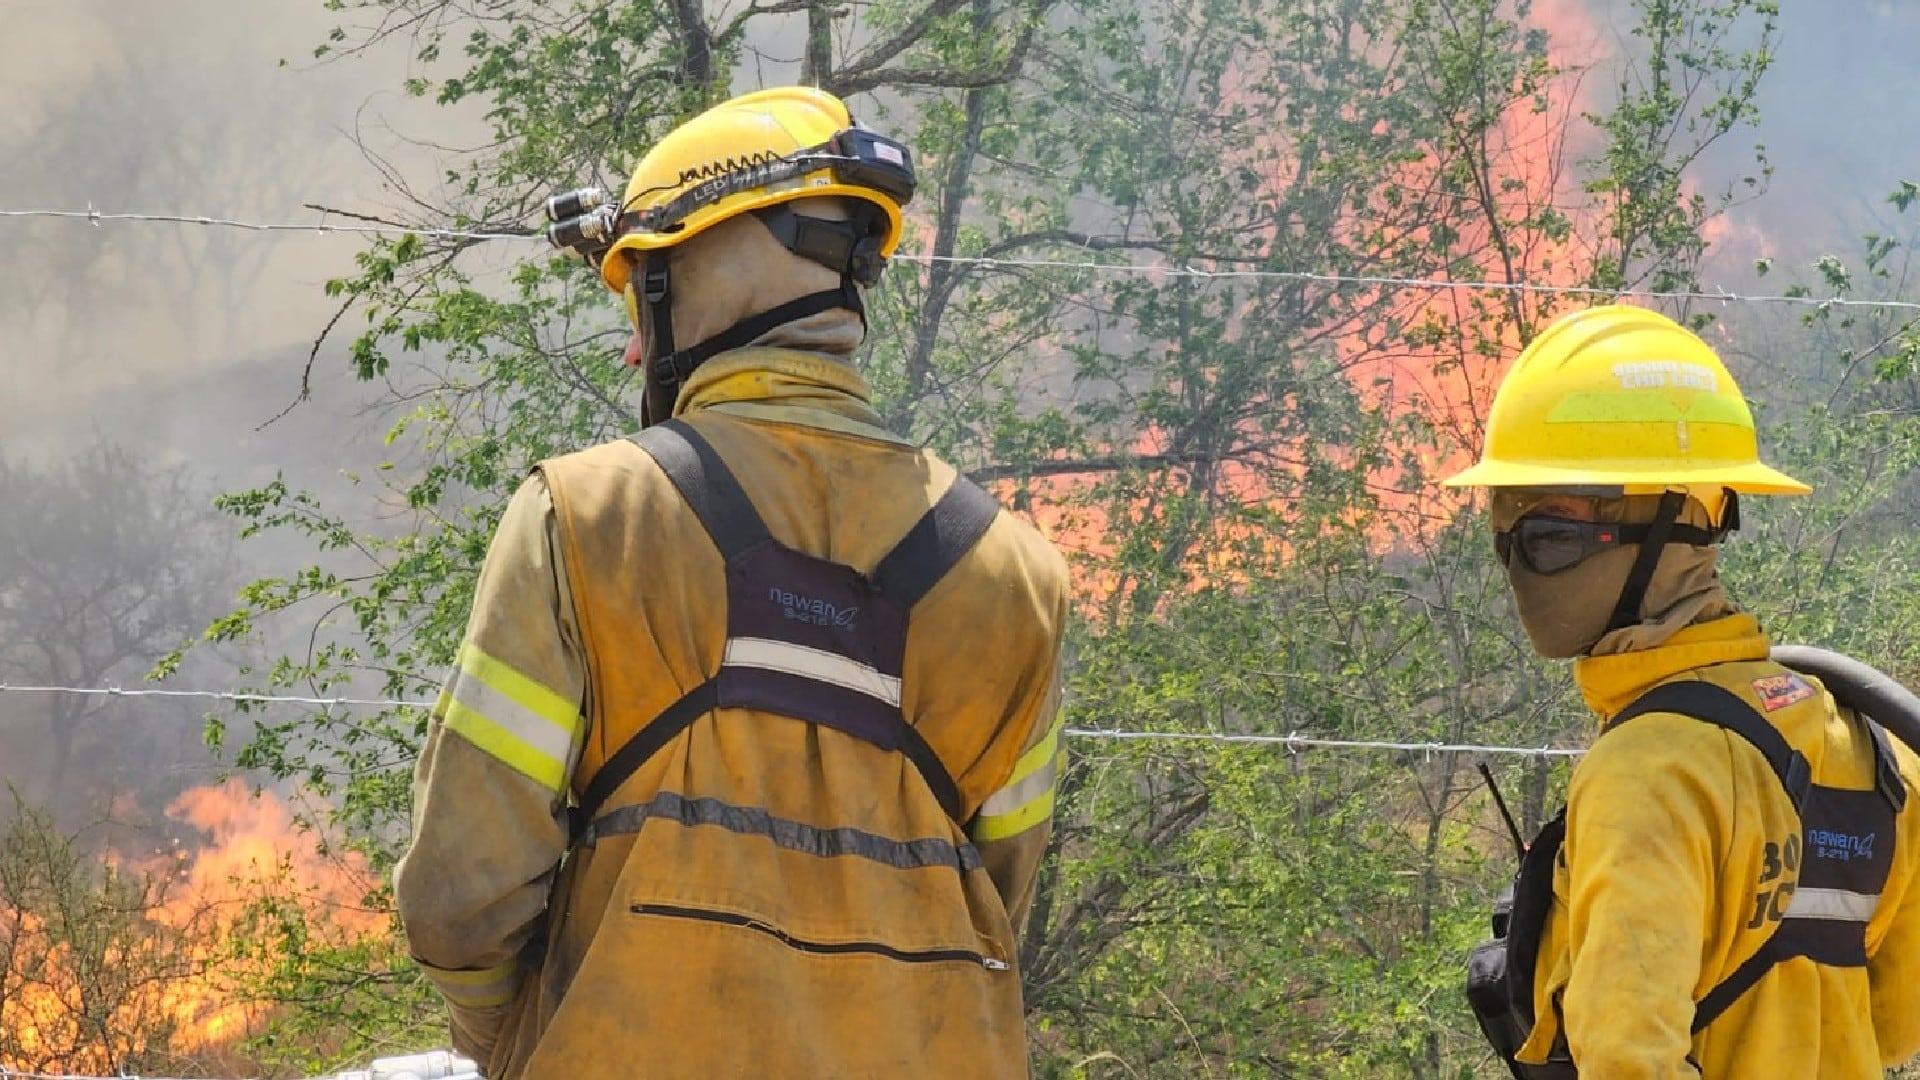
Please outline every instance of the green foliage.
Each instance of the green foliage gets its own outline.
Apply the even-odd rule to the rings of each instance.
[[[1611,111],[1587,116],[1606,140],[1585,187],[1608,205],[1609,221],[1590,279],[1594,285],[1615,290],[1645,286],[1659,291],[1692,290],[1699,285],[1693,271],[1707,247],[1706,223],[1729,206],[1758,196],[1772,172],[1763,147],[1755,145],[1754,170],[1724,191],[1704,194],[1686,177],[1687,170],[1712,146],[1757,118],[1756,89],[1774,59],[1779,5],[1768,0],[1692,3],[1679,0],[1632,0],[1638,17],[1629,47],[1638,53],[1617,82]]]

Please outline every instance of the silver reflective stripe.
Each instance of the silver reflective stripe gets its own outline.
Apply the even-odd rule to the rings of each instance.
[[[896,708],[901,700],[901,679],[883,674],[870,666],[834,653],[781,641],[757,638],[733,638],[728,641],[723,666],[750,667],[796,675],[849,689],[870,696]]]
[[[1865,894],[1837,889],[1808,888],[1796,890],[1784,916],[1792,918],[1865,922],[1870,920],[1877,906],[1878,894]]]
[[[1057,754],[1048,758],[1045,766],[1013,784],[1003,788],[996,792],[983,803],[979,811],[980,815],[990,817],[1008,814],[1025,806],[1034,799],[1046,794],[1054,785]]]
[[[452,705],[446,712],[449,726],[514,767],[557,791],[571,761],[577,732],[530,708],[469,671],[457,669],[446,691]]]

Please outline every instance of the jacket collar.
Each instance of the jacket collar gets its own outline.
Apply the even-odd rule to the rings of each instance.
[[[1574,679],[1587,703],[1603,724],[1650,688],[1692,669],[1721,663],[1764,659],[1770,654],[1770,642],[1752,615],[1740,613],[1685,627],[1655,648],[1578,659],[1574,665]]]
[[[784,348],[751,347],[722,354],[700,365],[679,392],[675,415],[708,410],[770,422],[808,426],[901,445],[912,445],[886,429],[871,403],[872,391],[862,376],[844,359]]]

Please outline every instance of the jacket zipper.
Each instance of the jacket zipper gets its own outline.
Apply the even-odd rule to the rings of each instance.
[[[874,942],[825,943],[800,939],[762,920],[733,913],[658,904],[632,904],[629,911],[634,914],[691,919],[745,928],[765,934],[796,950],[823,955],[858,953],[873,954],[908,963],[969,962],[993,971],[1009,971],[1010,965],[1005,961],[970,950],[954,949],[904,950]]]

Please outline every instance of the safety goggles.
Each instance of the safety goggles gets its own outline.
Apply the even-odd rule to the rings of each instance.
[[[1616,547],[1646,542],[1653,525],[1581,521],[1541,515],[1519,518],[1512,529],[1494,532],[1494,549],[1501,562],[1509,567],[1516,554],[1524,566],[1540,576],[1558,574],[1603,551]],[[1715,543],[1722,534],[1683,524],[1669,526],[1667,543],[1705,545]]]

